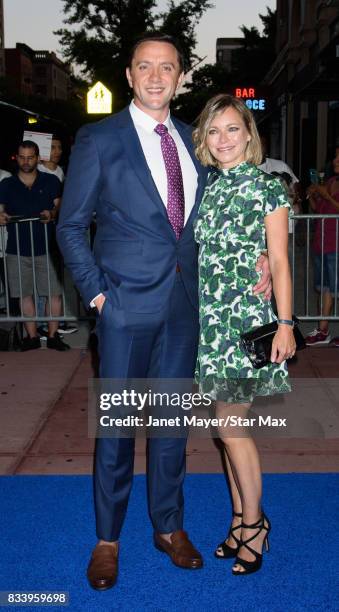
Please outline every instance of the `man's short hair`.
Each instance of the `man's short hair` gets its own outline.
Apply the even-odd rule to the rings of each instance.
[[[20,143],[18,147],[18,153],[20,148],[24,148],[25,149],[30,148],[34,149],[35,154],[38,156],[39,156],[39,149],[38,145],[34,142],[30,140],[25,140]]]
[[[178,42],[175,38],[170,35],[160,32],[155,31],[153,32],[146,32],[142,34],[136,39],[134,44],[131,49],[128,59],[128,67],[131,68],[133,58],[135,54],[136,50],[142,43],[147,42],[161,42],[171,44],[175,48],[177,52],[180,71],[181,73],[185,67],[185,61],[183,52]]]

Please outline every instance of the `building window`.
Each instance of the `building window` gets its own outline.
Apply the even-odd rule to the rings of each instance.
[[[36,66],[35,71],[36,76],[42,78],[46,77],[46,67],[44,66]]]
[[[305,0],[301,0],[301,4],[300,19],[300,27],[304,28],[305,24],[306,8],[306,4]]]
[[[300,0],[296,0],[292,4],[291,18],[290,25],[291,39],[293,43],[297,42],[299,39],[299,31],[301,23],[301,19],[300,12],[301,7]]]
[[[218,50],[217,53],[217,62],[222,62],[223,60],[223,52],[222,50]]]
[[[46,85],[43,85],[39,84],[41,85],[37,85],[35,89],[37,95],[47,96],[47,89]]]

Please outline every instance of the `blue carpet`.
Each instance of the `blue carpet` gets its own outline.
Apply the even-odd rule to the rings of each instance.
[[[264,476],[265,510],[272,522],[271,551],[265,555],[262,572],[246,577],[233,577],[230,572],[232,561],[221,561],[213,558],[213,550],[226,533],[230,515],[228,498],[222,475],[187,475],[185,483],[185,525],[193,541],[200,548],[205,560],[204,570],[198,571],[184,571],[173,566],[166,557],[152,547],[152,532],[146,509],[144,476],[136,476],[122,536],[119,582],[114,589],[101,593],[93,591],[86,583],[85,572],[90,551],[95,542],[91,479],[86,476],[21,476],[0,478],[2,516],[1,520],[0,591],[16,590],[23,591],[70,591],[70,604],[68,608],[55,607],[51,610],[91,611],[152,612],[220,611],[239,612],[334,611],[339,609],[335,595],[338,591],[338,566],[336,558],[338,547],[339,476],[334,474],[284,474]],[[42,611],[46,607],[36,606],[31,610]],[[22,606],[8,609],[23,610]]]

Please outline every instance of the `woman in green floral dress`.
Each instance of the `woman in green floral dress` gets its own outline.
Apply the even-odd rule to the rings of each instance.
[[[240,429],[219,427],[220,436],[225,446],[225,455],[233,506],[233,521],[226,540],[220,544],[215,553],[218,558],[236,558],[232,572],[237,575],[251,573],[261,568],[263,544],[267,547],[270,522],[261,510],[261,473],[258,453],[253,438],[244,434],[241,425],[255,396],[287,392],[290,388],[285,359],[292,357],[295,351],[291,307],[291,283],[288,260],[288,200],[279,180],[256,168],[261,159],[260,141],[252,114],[241,100],[222,93],[210,100],[201,114],[198,127],[194,133],[197,157],[203,165],[211,167],[206,188],[195,226],[195,234],[199,247],[200,339],[196,375],[201,391],[209,393],[216,401],[216,417],[226,420],[228,416],[235,416]],[[255,369],[240,347],[240,334],[276,320],[270,303],[261,295],[254,295],[252,289],[260,275],[255,270],[257,259],[267,246],[278,313],[278,330],[274,338],[270,364],[260,369]]]

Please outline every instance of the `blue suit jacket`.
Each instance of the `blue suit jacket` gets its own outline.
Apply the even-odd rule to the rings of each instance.
[[[190,154],[198,172],[198,185],[195,204],[178,242],[169,222],[166,209],[157,190],[144,156],[128,107],[121,112],[95,124],[86,125],[79,130],[70,160],[57,230],[58,242],[67,265],[86,305],[100,292],[107,291],[114,306],[127,312],[154,313],[159,311],[167,304],[172,289],[176,272],[176,262],[180,265],[183,281],[192,304],[198,307],[197,250],[193,234],[193,223],[203,191],[207,172],[194,157],[190,127],[175,119],[173,121]],[[89,247],[87,231],[92,219],[92,212],[96,213],[97,228],[93,251]]]

